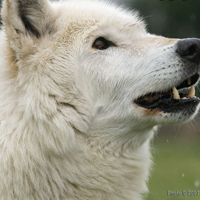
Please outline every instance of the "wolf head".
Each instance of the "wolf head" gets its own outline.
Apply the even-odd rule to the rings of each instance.
[[[0,193],[2,199],[82,199],[137,200],[142,199],[140,194],[147,191],[146,183],[150,161],[149,141],[153,136],[153,127],[158,124],[178,123],[188,121],[195,116],[199,108],[199,100],[195,95],[194,85],[199,79],[200,44],[199,40],[194,38],[185,40],[171,39],[149,34],[146,30],[144,22],[138,17],[137,13],[125,10],[111,4],[95,1],[70,0],[59,3],[51,3],[47,0],[4,0],[2,9],[3,29],[0,35],[0,122]],[[179,93],[178,89],[191,87],[191,91],[187,94]]]
[[[12,74],[12,79],[15,83],[11,91],[17,109],[26,114],[28,119],[47,123],[47,127],[51,126],[55,127],[56,131],[65,133],[70,127],[69,134],[73,139],[75,131],[93,138],[104,138],[107,142],[114,138],[120,141],[132,141],[131,138],[137,138],[138,144],[143,143],[150,136],[145,134],[155,125],[160,124],[185,122],[194,117],[198,109],[198,99],[194,99],[194,93],[188,102],[180,100],[172,101],[168,99],[173,97],[172,88],[179,86],[187,80],[189,81],[186,87],[195,84],[198,78],[198,62],[185,58],[193,52],[188,49],[194,47],[195,54],[199,55],[199,41],[195,40],[190,46],[187,41],[188,54],[184,55],[180,53],[183,49],[182,42],[177,39],[170,39],[157,36],[147,33],[144,22],[135,13],[118,8],[116,6],[94,1],[66,1],[61,4],[57,3],[51,3],[47,0],[23,0],[11,1],[5,0],[3,4],[2,16],[6,39],[6,46],[7,68],[5,73]]]

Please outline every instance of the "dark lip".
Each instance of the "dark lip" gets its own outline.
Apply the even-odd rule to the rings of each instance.
[[[140,106],[141,107],[148,109],[160,109],[161,111],[168,112],[173,112],[184,109],[187,109],[188,106],[196,106],[200,103],[200,99],[198,97],[183,99],[174,99],[172,95],[170,97],[166,97],[160,98],[156,101],[150,105],[141,104],[136,102],[136,104]],[[180,94],[180,96],[184,97],[184,94]]]
[[[183,97],[187,97],[187,94],[180,93],[180,95],[181,99],[179,99],[174,99],[172,89],[168,90],[170,91],[164,92],[160,92],[150,93],[146,95],[140,97],[136,100],[133,102],[135,103],[139,106],[148,109],[159,109],[164,112],[176,112],[182,110],[188,109],[190,106],[190,110],[192,107],[196,107],[199,104],[200,100],[198,97],[182,99]],[[177,89],[181,89],[189,87],[195,84],[199,79],[199,74],[195,74],[191,77],[186,78],[183,82],[176,86]],[[189,85],[188,86],[187,79],[190,78],[191,78],[191,84]],[[148,101],[143,99],[145,98],[143,97],[148,97]]]
[[[190,110],[194,109],[193,113],[195,111],[197,106],[200,102],[200,99],[197,97],[193,97],[195,98],[181,99],[172,99],[168,101],[168,99],[167,98],[166,102],[161,102],[159,105],[159,102],[157,108],[158,108],[162,111],[166,113],[178,112],[183,110],[192,109]]]

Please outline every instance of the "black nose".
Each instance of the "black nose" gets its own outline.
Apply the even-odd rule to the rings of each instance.
[[[189,61],[199,64],[200,62],[200,39],[194,38],[190,38],[186,39],[183,39],[178,41],[177,46],[177,52],[180,56],[181,57]]]

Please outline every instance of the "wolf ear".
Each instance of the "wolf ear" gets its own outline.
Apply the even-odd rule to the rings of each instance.
[[[52,9],[48,0],[4,0],[3,4],[2,13],[2,20],[4,25],[6,29],[10,28],[14,29],[17,33],[28,34],[37,38],[39,38],[46,34],[47,32],[49,33],[53,31],[52,28],[52,23],[54,14]]]

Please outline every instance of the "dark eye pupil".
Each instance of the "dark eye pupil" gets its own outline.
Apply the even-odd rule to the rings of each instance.
[[[93,44],[93,46],[92,47],[99,50],[104,50],[110,47],[111,46],[115,46],[115,44],[110,41],[109,41],[102,37],[98,37],[100,38],[97,38]]]

